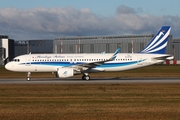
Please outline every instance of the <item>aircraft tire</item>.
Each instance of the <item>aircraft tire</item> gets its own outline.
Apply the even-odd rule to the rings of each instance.
[[[84,75],[82,76],[82,80],[88,80],[86,81],[90,80],[90,77],[85,75]]]
[[[90,77],[89,76],[85,76],[85,80],[88,80],[86,81],[90,80]]]
[[[85,75],[83,75],[82,78],[82,80],[85,80]]]
[[[32,79],[29,77],[28,76],[26,80],[29,81]]]

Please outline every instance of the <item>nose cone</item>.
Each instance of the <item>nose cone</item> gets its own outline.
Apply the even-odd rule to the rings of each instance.
[[[6,64],[5,67],[7,70],[14,71],[14,67],[11,62],[10,62]]]
[[[6,69],[9,70],[10,66],[8,62],[5,66]]]

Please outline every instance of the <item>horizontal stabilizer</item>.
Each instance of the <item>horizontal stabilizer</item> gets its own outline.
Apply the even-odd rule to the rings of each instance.
[[[160,60],[173,60],[174,58],[174,56],[168,55],[164,56],[156,57],[153,59]]]

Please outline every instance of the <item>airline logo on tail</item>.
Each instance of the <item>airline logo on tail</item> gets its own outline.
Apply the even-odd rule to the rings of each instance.
[[[168,37],[170,33],[171,27],[169,26],[163,26],[159,31],[152,39],[149,43],[140,53],[144,53],[149,54],[153,53],[158,54],[164,54],[165,52],[168,41]]]

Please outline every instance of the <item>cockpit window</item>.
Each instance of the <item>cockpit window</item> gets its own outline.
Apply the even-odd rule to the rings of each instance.
[[[20,59],[13,59],[14,62],[20,62]]]

